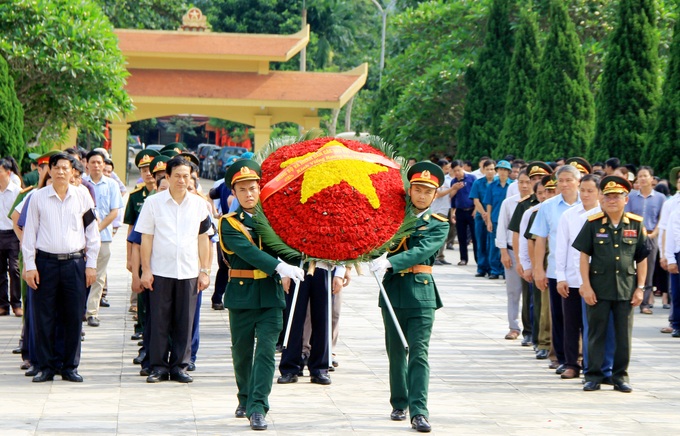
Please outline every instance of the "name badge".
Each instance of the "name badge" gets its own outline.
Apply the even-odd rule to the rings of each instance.
[[[597,233],[596,236],[596,238],[607,238],[609,237],[608,233]]]
[[[638,231],[636,230],[624,230],[623,233],[623,237],[626,238],[634,238],[638,236]]]

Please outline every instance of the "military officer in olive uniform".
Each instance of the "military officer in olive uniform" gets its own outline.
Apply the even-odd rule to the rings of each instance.
[[[406,420],[405,409],[409,409],[412,427],[421,433],[431,431],[427,406],[429,375],[428,350],[435,310],[443,306],[432,276],[432,267],[439,249],[447,236],[449,228],[448,218],[431,213],[429,208],[444,180],[444,174],[440,167],[430,162],[415,163],[409,170],[408,177],[410,183],[409,194],[417,220],[415,230],[409,237],[402,239],[397,246],[389,250],[386,258],[378,258],[370,264],[373,271],[387,270],[383,279],[383,283],[409,347],[408,353],[404,348],[384,300],[380,298],[385,330],[386,349],[388,353],[392,412],[390,416],[392,420]]]
[[[304,271],[279,260],[273,250],[263,244],[260,236],[255,232],[252,215],[259,200],[260,166],[252,160],[236,161],[228,170],[224,178],[241,205],[235,212],[222,217],[219,224],[221,248],[224,252],[230,266],[229,277],[224,298],[224,306],[229,309],[229,317],[232,345],[232,356],[237,387],[239,404],[235,413],[236,417],[249,417],[252,430],[264,430],[268,427],[264,417],[269,409],[268,397],[271,391],[275,367],[275,348],[282,326],[283,311],[285,307],[284,286],[288,287],[289,279],[304,280]]]
[[[616,176],[606,176],[601,181],[600,186],[603,196],[601,204],[602,212],[590,216],[572,246],[581,252],[580,271],[583,282],[579,292],[587,304],[586,314],[589,325],[588,340],[589,371],[585,375],[584,391],[598,390],[604,378],[602,370],[609,317],[611,313],[614,321],[615,345],[612,378],[614,389],[623,392],[632,392],[627,371],[630,358],[633,317],[633,308],[640,305],[643,297],[647,266],[646,230],[642,223],[642,217],[631,213],[624,213],[624,207],[628,200],[627,196],[632,187],[626,179]]]
[[[31,171],[23,175],[23,182],[25,187],[32,186],[37,186],[39,180],[38,165],[37,161],[40,155],[36,153],[29,153],[28,156],[30,160]]]

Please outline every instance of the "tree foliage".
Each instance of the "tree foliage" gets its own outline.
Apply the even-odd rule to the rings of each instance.
[[[1,55],[0,58],[0,157],[11,156],[15,158],[20,165],[24,154],[23,119],[23,110],[14,90],[14,82],[8,71],[8,64]]]
[[[67,127],[73,126],[100,133],[104,120],[131,109],[131,101],[123,88],[127,74],[113,28],[98,6],[90,0],[17,0],[0,4],[0,54],[4,56],[10,66],[19,100],[23,104],[25,129],[30,146],[39,145],[48,147],[63,137]]]
[[[585,62],[581,46],[572,21],[562,0],[553,0],[550,6],[550,30],[543,52],[538,79],[536,102],[529,134],[529,142],[524,154],[525,159],[539,158],[546,159],[569,155],[582,155],[592,138],[594,117],[594,105],[585,71]]]
[[[535,102],[536,87],[541,53],[538,41],[538,29],[534,12],[529,7],[521,7],[519,22],[515,35],[515,46],[513,52],[509,74],[509,83],[505,106],[503,126],[497,146],[493,150],[492,155],[497,157],[512,154],[518,157],[523,156],[529,137],[528,133],[531,125],[532,112]]]
[[[511,7],[515,4],[514,0],[493,0],[490,10],[484,47],[480,52],[477,62],[471,65],[470,69],[475,71],[473,80],[465,79],[470,86],[466,101],[463,118],[458,131],[458,143],[457,156],[464,158],[471,158],[490,154],[497,144],[503,125],[505,103],[508,87],[509,67],[512,54],[513,42],[510,18]]]
[[[672,44],[670,48],[670,57],[662,92],[662,97],[657,112],[656,123],[652,132],[649,150],[651,150],[652,163],[659,177],[668,177],[669,171],[672,167],[680,166],[680,156],[678,152],[680,148],[680,20],[676,20]],[[674,180],[669,184],[674,187]]]
[[[589,148],[589,156],[596,160],[603,160],[615,155],[625,162],[639,163],[640,153],[646,143],[651,124],[654,109],[658,99],[658,34],[655,26],[656,14],[654,0],[621,0],[618,19],[605,61],[602,83],[596,101],[596,127],[594,140]]]
[[[115,28],[138,29],[177,30],[182,21],[182,16],[189,10],[189,4],[184,0],[95,0],[99,5],[112,24]]]

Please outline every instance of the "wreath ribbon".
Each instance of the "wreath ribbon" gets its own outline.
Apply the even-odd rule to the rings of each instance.
[[[285,168],[262,188],[260,197],[262,204],[272,195],[282,189],[290,183],[300,177],[309,169],[317,165],[328,162],[342,160],[358,160],[378,164],[399,170],[400,166],[397,163],[385,157],[376,154],[357,152],[346,147],[338,141],[333,140],[329,142],[316,152],[307,157],[294,162]]]

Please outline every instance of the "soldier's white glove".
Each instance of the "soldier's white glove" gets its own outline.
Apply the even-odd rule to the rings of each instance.
[[[377,273],[378,273],[392,267],[391,262],[385,257],[380,257],[370,262],[369,266],[371,271]]]
[[[290,278],[295,281],[304,281],[304,277],[305,273],[304,270],[298,267],[290,265],[284,262],[280,262],[277,266],[275,270],[278,272],[281,277],[286,277]]]

